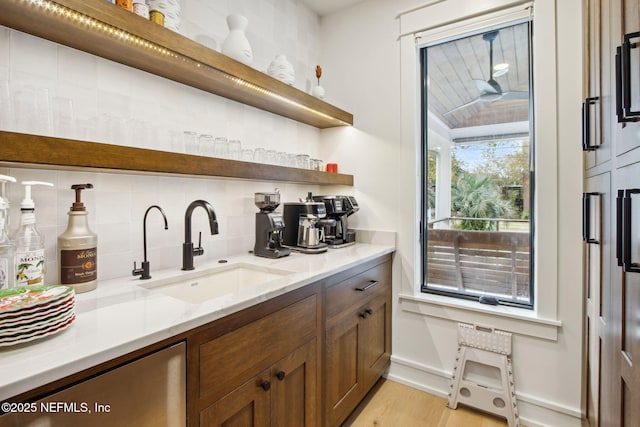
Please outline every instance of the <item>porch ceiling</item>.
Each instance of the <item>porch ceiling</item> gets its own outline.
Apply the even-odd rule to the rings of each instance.
[[[507,99],[513,96],[524,96],[529,87],[527,43],[527,25],[518,25],[500,29],[493,43],[493,64],[509,64],[508,73],[493,77],[506,95],[500,99],[492,101],[478,101],[468,106],[452,112],[448,112],[479,97],[482,93],[474,80],[488,81],[490,65],[489,42],[480,34],[428,47],[429,107],[430,111],[451,129],[524,121],[528,121],[528,99]]]

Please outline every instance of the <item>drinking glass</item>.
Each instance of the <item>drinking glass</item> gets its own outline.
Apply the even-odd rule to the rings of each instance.
[[[273,165],[277,164],[276,159],[276,151],[274,150],[267,150],[266,153],[266,158],[265,163]]]
[[[277,152],[276,155],[276,164],[280,166],[287,166],[287,153],[285,152]]]
[[[185,142],[183,137],[183,133],[175,130],[169,130],[170,138],[170,146],[172,151],[178,153],[185,153]]]
[[[229,158],[233,160],[240,160],[242,152],[241,144],[241,140],[233,139],[228,141],[228,144]]]
[[[198,154],[198,142],[197,133],[192,131],[184,131],[183,136],[185,151],[188,154]]]
[[[254,151],[254,161],[260,163],[266,163],[266,150],[263,148],[256,148]]]
[[[214,143],[213,156],[219,158],[229,158],[229,146],[227,138],[223,137],[215,137]]]
[[[247,162],[253,162],[254,160],[254,153],[252,149],[242,149],[241,160]]]
[[[213,153],[213,146],[214,140],[212,135],[203,134],[199,136],[198,147],[198,154],[202,156],[211,156]]]
[[[309,167],[309,157],[311,156],[304,154],[299,154],[297,155],[296,156],[296,167],[302,169],[308,169]]]
[[[320,169],[320,160],[318,159],[313,158],[309,160],[309,169],[317,171],[321,170]]]

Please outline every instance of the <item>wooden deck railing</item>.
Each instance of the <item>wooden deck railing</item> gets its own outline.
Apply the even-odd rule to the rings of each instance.
[[[429,284],[449,286],[461,291],[474,291],[502,295],[508,295],[514,298],[529,296],[529,269],[530,257],[529,234],[525,232],[470,231],[447,229],[428,229],[428,247],[427,270]]]

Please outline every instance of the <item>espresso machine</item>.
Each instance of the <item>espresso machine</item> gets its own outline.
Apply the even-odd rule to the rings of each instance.
[[[324,238],[324,228],[320,222],[326,216],[325,205],[321,202],[315,202],[310,193],[305,201],[290,203],[284,203],[283,214],[285,226],[283,234],[283,244],[287,247],[299,252],[310,254],[322,253],[327,251],[327,244],[323,242]]]
[[[255,238],[254,255],[269,258],[278,258],[286,256],[290,254],[290,249],[282,246],[282,233],[285,228],[285,223],[281,214],[273,211],[280,205],[280,195],[277,191],[273,193],[255,193],[254,200],[256,205],[261,211],[256,213],[255,226]]]
[[[330,248],[339,248],[355,244],[356,235],[354,230],[348,229],[347,218],[359,210],[359,206],[355,198],[351,196],[329,195],[331,196],[313,196],[315,201],[324,203],[326,210],[326,218],[321,222],[324,229],[324,241]]]

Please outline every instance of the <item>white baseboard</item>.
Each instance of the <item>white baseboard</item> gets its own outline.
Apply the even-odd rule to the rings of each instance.
[[[519,413],[521,422],[528,427],[581,427],[582,409],[558,404],[539,397],[516,392]],[[448,395],[450,385],[451,373],[440,369],[435,368],[395,355],[391,357],[391,365],[386,378],[446,399]]]

